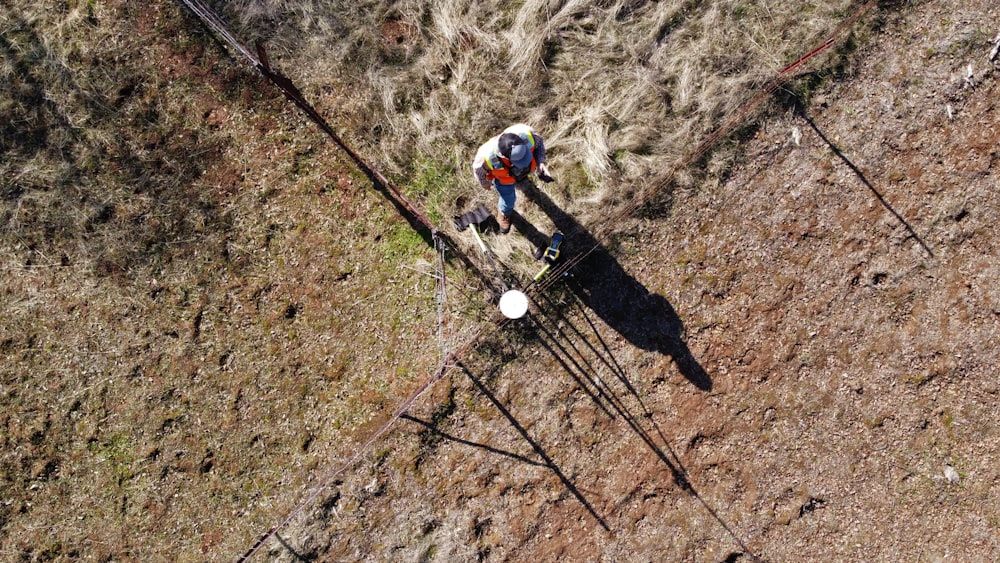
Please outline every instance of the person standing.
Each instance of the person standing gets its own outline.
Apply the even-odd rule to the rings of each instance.
[[[472,166],[475,178],[484,189],[495,189],[499,195],[498,208],[498,221],[502,233],[510,232],[511,218],[516,201],[516,186],[520,183],[528,180],[529,175],[534,172],[541,181],[550,182],[555,180],[549,175],[543,138],[540,134],[528,125],[519,123],[508,127],[499,135],[490,139],[479,148],[475,156]]]

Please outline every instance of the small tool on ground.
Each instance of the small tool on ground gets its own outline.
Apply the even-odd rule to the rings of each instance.
[[[501,288],[503,292],[507,292],[510,288],[503,276],[500,268],[491,251],[482,238],[478,227],[492,218],[492,215],[485,205],[481,205],[471,211],[454,217],[454,224],[459,231],[464,231],[470,227],[474,237],[490,265],[496,278],[500,283]]]
[[[458,216],[454,217],[455,226],[459,231],[463,231],[471,225],[478,225],[487,221],[492,216],[486,205],[479,205],[476,209]]]
[[[540,257],[540,258],[545,260],[546,264],[533,278],[534,281],[538,281],[542,277],[548,272],[559,257],[560,253],[560,247],[564,239],[564,235],[560,232],[555,232],[553,235],[549,246]]]

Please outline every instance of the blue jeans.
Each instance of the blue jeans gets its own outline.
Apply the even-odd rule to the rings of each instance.
[[[498,209],[501,214],[509,216],[513,212],[516,201],[516,193],[515,184],[505,185],[495,181],[493,183],[495,188],[499,195]]]

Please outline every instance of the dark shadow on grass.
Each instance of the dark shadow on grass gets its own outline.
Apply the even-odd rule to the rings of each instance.
[[[572,271],[568,278],[569,286],[585,305],[630,343],[644,350],[657,352],[672,358],[683,376],[699,389],[706,391],[711,390],[712,382],[708,374],[693,356],[683,339],[683,324],[673,307],[663,296],[652,293],[625,270],[603,245],[586,229],[570,215],[562,210],[541,190],[531,184],[522,186],[525,196],[536,203],[551,219],[559,231],[567,235],[562,250],[562,256],[569,257],[579,253],[590,253]],[[538,248],[545,248],[549,242],[549,236],[541,233],[520,216],[515,215],[515,227]]]
[[[532,316],[539,340],[550,354],[555,358],[576,383],[588,393],[595,402],[599,402],[602,410],[611,417],[623,419],[669,470],[676,484],[683,490],[696,495],[687,478],[687,473],[680,460],[670,448],[665,437],[652,419],[652,412],[646,407],[637,391],[629,382],[623,371],[615,374],[641,408],[640,416],[633,413],[611,383],[605,380],[594,367],[596,363],[589,358],[597,348],[579,344],[579,340],[586,340],[581,331],[552,302],[539,306],[539,314]],[[642,419],[646,419],[656,432],[660,443],[644,426]],[[609,361],[601,363],[609,365],[618,363]],[[559,328],[551,329],[546,325],[552,325]]]
[[[560,334],[567,346],[573,350],[580,358],[590,354],[594,357],[597,364],[602,365],[617,377],[620,383],[636,398],[640,398],[638,392],[629,380],[625,369],[619,362],[589,315],[585,306],[580,302],[579,298],[573,298],[574,308],[587,325],[590,332],[586,333],[567,320],[558,324]],[[546,293],[542,292],[536,301],[541,300],[545,302],[545,310],[559,313],[560,318],[566,319],[562,313],[564,309]],[[594,365],[589,360],[584,363],[590,371],[596,371]],[[591,335],[596,340],[596,344],[590,340]],[[577,343],[582,342],[582,346]]]
[[[908,238],[913,238],[932,259],[935,255],[932,250],[921,238],[904,217],[900,214],[888,203],[884,197],[870,182],[859,168],[828,138],[824,134],[815,123],[807,114],[804,107],[801,103],[795,103],[796,112],[812,129],[837,157],[841,159],[889,212],[900,222],[910,235]]]
[[[539,312],[531,316],[539,341],[581,388],[613,419],[623,420],[670,472],[674,483],[682,490],[698,501],[740,547],[748,558],[755,561],[760,560],[711,505],[703,499],[688,478],[688,473],[679,457],[670,446],[667,438],[654,419],[654,414],[646,405],[638,391],[631,384],[625,371],[604,343],[595,327],[582,308],[583,318],[590,328],[590,334],[576,326],[564,313],[564,307],[554,302],[543,293],[541,302],[535,301]],[[601,370],[613,372],[619,384],[628,392],[622,394],[613,381],[601,377]],[[598,344],[592,343],[591,338],[597,340]]]
[[[482,378],[478,377],[463,363],[459,362],[457,366],[503,415],[531,447],[534,452],[544,461],[543,465],[553,472],[567,489],[588,511],[591,515],[605,531],[610,531],[609,526],[581,492],[548,454],[539,442],[532,438],[526,429],[487,387]]]
[[[444,432],[440,430],[431,422],[425,421],[404,413],[400,417],[401,419],[408,420],[423,426],[426,430],[443,439],[489,452],[495,454],[507,457],[520,462],[531,465],[547,467],[547,464],[524,456],[496,448],[488,445],[470,441]]]

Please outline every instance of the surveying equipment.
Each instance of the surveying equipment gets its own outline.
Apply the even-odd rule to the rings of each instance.
[[[560,255],[560,247],[564,239],[564,235],[560,232],[555,232],[552,236],[549,247],[545,250],[541,257],[546,263],[544,267],[533,277],[533,281],[537,281],[549,271]]]

